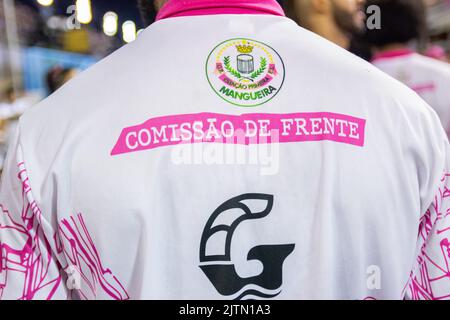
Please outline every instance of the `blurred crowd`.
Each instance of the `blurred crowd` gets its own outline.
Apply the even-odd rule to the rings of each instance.
[[[301,26],[333,42],[366,60],[370,61],[387,73],[408,85],[423,97],[440,115],[444,125],[450,126],[450,95],[446,93],[436,92],[435,81],[439,81],[441,85],[450,87],[449,55],[450,41],[450,0],[281,0],[287,16],[295,21]],[[59,16],[50,16],[44,12],[34,10],[20,0],[9,0],[14,4],[17,40],[15,44],[20,49],[34,47],[45,48],[99,58],[104,57],[124,44],[115,37],[108,37],[95,26],[85,25],[79,30],[68,30]],[[5,0],[0,1],[0,169],[7,149],[8,141],[18,118],[25,110],[56,90],[80,71],[76,63],[68,64],[63,59],[50,65],[42,74],[32,75],[42,79],[39,84],[42,88],[32,88],[14,83],[11,53],[11,42],[7,35]],[[159,9],[164,4],[165,0],[134,0],[132,5],[141,7],[143,13],[142,18],[144,26],[150,25],[154,20]],[[23,78],[29,64],[18,67],[19,79]],[[440,63],[427,63],[431,60]],[[92,0],[93,7],[97,1]]]
[[[311,0],[286,0],[286,14],[301,26],[327,39],[361,57],[369,61],[379,69],[408,86],[424,99],[435,111],[448,135],[450,134],[450,68],[448,56],[448,33],[447,31],[445,47],[433,42],[433,38],[430,36],[432,16],[427,15],[429,1],[419,0],[335,0],[331,1]],[[450,8],[450,1],[432,2],[442,9]],[[444,17],[443,26],[450,24],[450,17],[447,13]]]

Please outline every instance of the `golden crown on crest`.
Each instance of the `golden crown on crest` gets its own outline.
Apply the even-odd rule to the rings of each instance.
[[[239,53],[247,54],[252,53],[254,47],[250,45],[245,45],[246,44],[242,45],[236,45],[236,49],[237,49]]]

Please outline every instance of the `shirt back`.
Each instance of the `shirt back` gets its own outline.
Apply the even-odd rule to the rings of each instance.
[[[219,15],[171,18],[157,22],[139,35],[138,39],[86,71],[22,117],[16,143],[7,160],[9,164],[2,186],[3,225],[22,226],[2,231],[4,298],[163,299],[232,299],[265,298],[294,299],[396,299],[446,296],[449,278],[432,281],[445,271],[448,256],[437,249],[448,235],[437,222],[444,222],[442,194],[447,181],[445,176],[447,141],[436,114],[410,90],[347,52],[301,28],[287,18],[263,15]],[[439,265],[443,270],[428,268],[430,275],[426,285],[415,277],[423,264],[423,243],[433,241],[429,265]],[[24,265],[20,272],[11,266],[17,255],[29,251],[40,258],[38,266]],[[48,271],[32,285],[22,283],[37,267]]]

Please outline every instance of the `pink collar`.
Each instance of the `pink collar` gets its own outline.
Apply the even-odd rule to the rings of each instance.
[[[205,15],[230,14],[260,14],[284,16],[284,12],[283,10],[276,0],[169,0],[161,9],[158,14],[156,20],[166,19],[166,18],[186,16]]]
[[[387,51],[379,53],[374,55],[372,62],[380,60],[392,59],[395,58],[407,56],[411,55],[415,53],[414,51],[408,48],[403,48],[405,49],[400,49]]]

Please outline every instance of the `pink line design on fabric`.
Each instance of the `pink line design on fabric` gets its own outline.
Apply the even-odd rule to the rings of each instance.
[[[450,189],[449,191],[450,174],[445,173],[442,183],[430,209],[422,216],[419,231],[419,238],[420,252],[417,258],[416,266],[411,273],[409,282],[405,289],[406,297],[415,300],[439,300],[450,299],[450,198]]]
[[[47,299],[51,299],[54,295],[62,280],[60,275],[49,278],[49,270],[53,262],[53,256],[50,244],[45,237],[41,221],[41,213],[35,201],[29,201],[31,189],[23,162],[18,164],[19,170],[18,178],[22,181],[22,198],[21,221],[15,221],[12,214],[1,203],[0,206],[4,224],[0,225],[0,231],[4,235],[1,239],[10,238],[21,241],[16,244],[0,242],[0,298],[2,297],[8,281],[8,275],[15,274],[14,277],[23,277],[23,289],[21,293],[17,298],[20,300],[29,300],[38,295]]]
[[[428,84],[416,85],[412,85],[411,88],[414,91],[419,94],[424,92],[425,91],[433,91],[437,88],[436,87],[434,83],[430,83]]]
[[[128,127],[123,129],[116,144],[110,154],[116,155],[181,144],[209,143],[237,144],[242,145],[276,143],[316,142],[321,141],[332,141],[362,147],[364,146],[366,120],[346,115],[326,112],[318,112],[316,113],[269,114],[260,113],[239,115],[233,115],[210,113],[206,113],[166,116],[152,118],[140,125]],[[230,137],[230,131],[240,135]],[[259,136],[255,136],[253,130],[258,130]],[[186,131],[189,127],[190,136]],[[222,130],[217,128],[227,128]],[[263,126],[256,129],[259,125]]]
[[[413,50],[406,48],[407,49],[403,49],[388,51],[380,53],[374,55],[372,62],[375,62],[381,60],[387,60],[396,58],[401,57],[413,55],[415,53]]]
[[[64,219],[60,222],[59,229],[59,233],[62,245],[59,254],[63,253],[67,261],[66,269],[72,266],[75,266],[84,284],[81,289],[76,292],[83,299],[92,299],[97,297],[98,286],[110,297],[116,300],[126,300],[130,298],[124,287],[110,269],[103,267],[101,259],[81,214],[78,214],[76,218]]]
[[[23,240],[16,244],[0,242],[0,299],[2,298],[7,287],[9,278],[14,276],[14,281],[23,278],[23,290],[17,298],[21,300],[42,299],[53,299],[63,280],[67,276],[64,272],[70,267],[76,268],[85,284],[78,290],[73,290],[67,298],[76,297],[92,298],[97,296],[97,282],[108,296],[115,299],[128,299],[129,297],[124,288],[116,277],[112,274],[110,270],[103,267],[96,248],[80,213],[75,220],[72,216],[71,221],[63,219],[60,224],[52,239],[47,238],[43,229],[42,214],[31,193],[31,189],[24,162],[18,164],[19,172],[18,177],[22,185],[22,198],[21,221],[15,221],[13,214],[1,204],[0,231],[2,235],[1,239]],[[57,275],[49,275],[52,267],[57,269]],[[51,240],[56,250],[56,257],[49,240]],[[71,261],[69,264],[61,265],[61,261]],[[78,224],[82,226],[82,233],[78,229]],[[90,292],[86,293],[84,287],[88,287]],[[61,242],[61,235],[65,241]]]
[[[203,15],[234,14],[261,14],[270,15],[285,16],[284,11],[276,0],[192,0],[188,1],[184,0],[170,0],[160,10],[156,18],[157,21],[168,18],[177,17]]]

